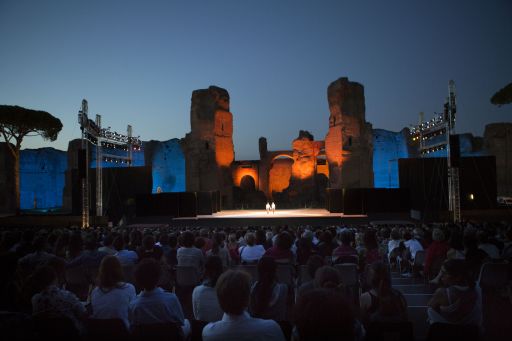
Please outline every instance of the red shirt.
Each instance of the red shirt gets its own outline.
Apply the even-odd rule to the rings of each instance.
[[[426,251],[425,259],[424,272],[426,275],[430,274],[432,264],[436,261],[446,259],[446,255],[449,248],[447,243],[444,241],[433,241]]]

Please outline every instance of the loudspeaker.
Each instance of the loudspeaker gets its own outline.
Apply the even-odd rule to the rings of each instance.
[[[194,192],[180,192],[179,195],[179,217],[196,217],[197,215],[197,202],[196,193]]]
[[[450,135],[449,137],[450,149],[450,153],[451,163],[452,167],[460,168],[460,142],[459,135]]]
[[[327,190],[327,194],[326,207],[329,212],[334,213],[342,213],[343,211],[343,191],[342,189],[338,189],[328,188]]]
[[[78,163],[77,165],[78,169],[78,175],[80,179],[86,178],[84,177],[86,176],[87,160],[86,149],[79,149],[77,152],[78,159],[77,157]]]
[[[212,197],[213,192],[196,192],[197,196],[197,213],[200,215],[210,215],[213,213],[214,209],[213,196]]]

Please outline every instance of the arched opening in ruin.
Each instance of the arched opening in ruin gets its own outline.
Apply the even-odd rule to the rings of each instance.
[[[240,183],[240,188],[245,192],[250,192],[255,191],[256,187],[256,185],[255,181],[253,177],[249,175],[246,175],[242,177]]]

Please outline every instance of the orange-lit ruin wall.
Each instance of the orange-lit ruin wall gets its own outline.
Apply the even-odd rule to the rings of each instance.
[[[293,160],[290,158],[283,158],[279,159],[275,159],[269,172],[269,193],[276,192],[281,192],[289,186],[290,179],[292,174],[292,168]]]
[[[233,130],[233,120],[232,115],[230,112],[222,110],[216,110],[215,115],[214,129],[215,141],[216,162],[219,167],[230,167],[232,162],[234,161],[234,147],[232,138]]]

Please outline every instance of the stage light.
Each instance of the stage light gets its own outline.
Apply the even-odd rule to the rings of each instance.
[[[469,195],[469,200],[474,200],[474,195],[475,194],[471,193]]]

